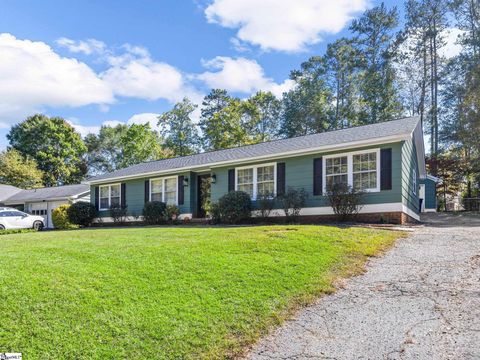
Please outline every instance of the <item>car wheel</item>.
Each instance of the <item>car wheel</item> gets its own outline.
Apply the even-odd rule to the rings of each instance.
[[[37,232],[38,231],[42,230],[44,226],[43,223],[44,222],[39,221],[35,221],[33,224],[33,230],[34,228]]]
[[[5,230],[5,226],[0,224],[0,230]]]

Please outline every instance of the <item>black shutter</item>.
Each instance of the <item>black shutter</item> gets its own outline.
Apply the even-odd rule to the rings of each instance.
[[[235,190],[235,169],[229,169],[228,172],[228,191],[230,192]]]
[[[380,190],[392,190],[392,148],[382,149],[380,151]]]
[[[121,183],[121,205],[122,207],[126,207],[127,206],[126,201],[126,185],[125,183]]]
[[[146,180],[144,184],[145,191],[144,192],[144,202],[146,203],[150,201],[150,181],[148,180]]]
[[[184,176],[179,176],[178,179],[178,205],[183,205],[184,203]]]
[[[95,188],[95,207],[98,212],[99,209],[99,188],[97,185]]]
[[[322,159],[321,157],[319,158],[315,158],[313,161],[313,191],[314,195],[322,195],[323,191],[323,168]]]
[[[277,195],[281,195],[285,194],[285,163],[277,163]]]

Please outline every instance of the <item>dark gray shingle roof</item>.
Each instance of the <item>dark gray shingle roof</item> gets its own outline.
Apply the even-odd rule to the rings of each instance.
[[[3,201],[14,195],[19,192],[23,191],[22,189],[9,185],[0,184],[0,201]]]
[[[15,194],[6,200],[10,203],[13,202],[41,201],[45,200],[69,198],[75,196],[86,193],[90,190],[88,185],[82,184],[76,184],[74,185],[70,185],[54,187],[42,188],[27,190],[23,190]]]
[[[91,178],[87,181],[98,181],[164,171],[201,166],[222,162],[239,161],[255,157],[273,155],[293,151],[309,150],[323,146],[335,145],[357,141],[365,141],[373,139],[412,133],[419,121],[419,116],[385,122],[303,136],[261,143],[222,150],[208,152],[187,156],[142,163]]]

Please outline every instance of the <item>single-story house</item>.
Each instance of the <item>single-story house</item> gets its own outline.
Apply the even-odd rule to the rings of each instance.
[[[249,193],[254,204],[257,196],[263,192],[270,192],[277,195],[284,193],[289,187],[306,190],[309,195],[306,205],[301,211],[300,215],[316,220],[323,216],[334,214],[325,195],[327,184],[345,182],[366,192],[359,216],[368,221],[384,220],[399,223],[419,220],[421,210],[419,189],[420,181],[427,178],[422,126],[419,117],[410,117],[386,122],[273,141],[180,157],[142,163],[91,178],[84,183],[91,185],[91,201],[98,209],[103,222],[111,221],[109,207],[113,205],[125,205],[131,220],[138,219],[146,202],[156,200],[177,205],[181,212],[181,218],[204,218],[206,213],[200,200],[209,194],[214,203],[223,195],[232,190],[241,190]],[[210,178],[210,189],[200,185]],[[272,212],[276,216],[282,216],[281,210]]]
[[[64,204],[73,203],[79,201],[90,202],[90,186],[83,184],[77,184],[73,185],[69,185],[54,187],[41,188],[26,190],[15,188],[19,191],[16,191],[8,197],[2,200],[3,205],[17,208],[31,214],[43,216],[45,220],[45,227],[50,228],[54,227],[52,219],[52,210]]]

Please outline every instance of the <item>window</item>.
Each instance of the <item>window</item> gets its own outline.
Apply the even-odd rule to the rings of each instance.
[[[412,180],[413,191],[414,195],[417,195],[417,174],[416,169],[413,169]]]
[[[236,168],[236,190],[248,193],[254,201],[259,196],[274,196],[276,192],[276,164],[263,164],[257,166],[241,168]]]
[[[177,195],[178,187],[177,185],[178,177],[169,177],[167,178],[154,179],[150,180],[150,201],[158,201],[165,202],[166,204],[177,205]]]
[[[247,169],[239,169],[237,172],[237,190],[239,191],[243,191],[247,193],[253,198],[254,196],[254,176],[253,174],[254,170],[253,168],[249,168]]]
[[[376,150],[360,151],[338,155],[328,155],[324,157],[324,190],[324,194],[330,185],[342,183],[347,184],[357,190],[361,190],[367,192],[380,191],[380,149],[374,149]]]
[[[107,210],[113,206],[117,206],[121,204],[121,184],[114,184],[112,185],[100,186],[99,191],[99,204],[100,210]]]
[[[326,183],[327,189],[332,186],[338,184],[342,184],[340,183],[347,184],[348,182],[348,160],[347,156],[342,156],[340,157],[334,157],[326,159]]]
[[[354,189],[365,191],[363,190],[376,189],[377,187],[377,152],[371,152],[367,153],[353,155],[353,185]]]

